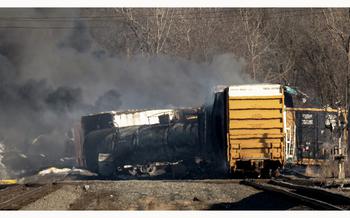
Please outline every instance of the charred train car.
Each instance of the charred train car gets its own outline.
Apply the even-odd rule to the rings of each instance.
[[[168,171],[175,172],[183,171],[204,177],[211,175],[225,175],[245,171],[258,173],[265,172],[271,172],[283,165],[285,156],[284,139],[284,123],[285,119],[283,86],[279,85],[260,84],[254,85],[230,86],[216,92],[213,103],[196,109],[135,110],[118,112],[114,111],[84,116],[81,120],[81,128],[77,128],[77,161],[79,165],[105,176],[127,173],[133,175],[158,175]]]
[[[202,131],[203,123],[201,109],[167,109],[163,110],[138,110],[118,112],[114,111],[81,117],[80,140],[77,159],[80,165],[85,167],[104,176],[108,176],[127,173],[133,175],[152,176],[162,174],[167,171],[179,171],[182,167],[187,166],[186,171],[194,171],[203,164],[206,157],[200,156],[203,154],[212,154],[212,152],[203,152]]]

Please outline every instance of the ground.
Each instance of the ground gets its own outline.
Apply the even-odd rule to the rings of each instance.
[[[273,210],[306,209],[275,195],[257,190],[248,186],[241,185],[237,182],[217,181],[218,180],[177,181],[129,180],[127,181],[74,181],[66,183],[59,189],[40,199],[22,208],[25,210],[212,210],[220,210],[224,209],[239,210]]]

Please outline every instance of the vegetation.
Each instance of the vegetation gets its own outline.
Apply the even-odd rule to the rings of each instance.
[[[346,88],[349,80],[350,48],[350,9],[344,9],[219,9],[215,8],[209,9],[190,8],[166,9],[113,9],[84,9],[80,11],[81,16],[93,16],[97,18],[87,20],[89,26],[103,25],[109,28],[90,28],[91,33],[97,42],[112,53],[129,56],[138,55],[149,56],[163,54],[184,58],[199,62],[210,62],[217,54],[232,53],[239,59],[243,59],[245,72],[253,79],[260,82],[287,83],[302,90],[321,105],[335,106],[340,101],[342,105],[346,105]]]

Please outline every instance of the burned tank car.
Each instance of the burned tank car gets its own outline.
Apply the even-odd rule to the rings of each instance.
[[[109,176],[113,175],[118,171],[122,171],[126,169],[130,174],[135,175],[139,171],[151,175],[155,175],[156,168],[160,166],[169,166],[181,162],[185,165],[190,165],[194,163],[200,151],[197,110],[191,109],[179,109],[177,110],[151,110],[120,112],[111,112],[92,115],[82,117],[82,128],[84,133],[83,154],[85,158],[85,164],[87,168],[104,176]]]

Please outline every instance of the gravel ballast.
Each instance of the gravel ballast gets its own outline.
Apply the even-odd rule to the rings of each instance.
[[[296,205],[281,197],[257,190],[248,186],[242,185],[237,182],[195,181],[161,181],[139,180],[129,180],[127,181],[81,181],[64,184],[62,188],[30,204],[23,208],[25,210],[208,210],[212,209],[217,210],[227,209],[234,210],[282,210],[298,208]]]

